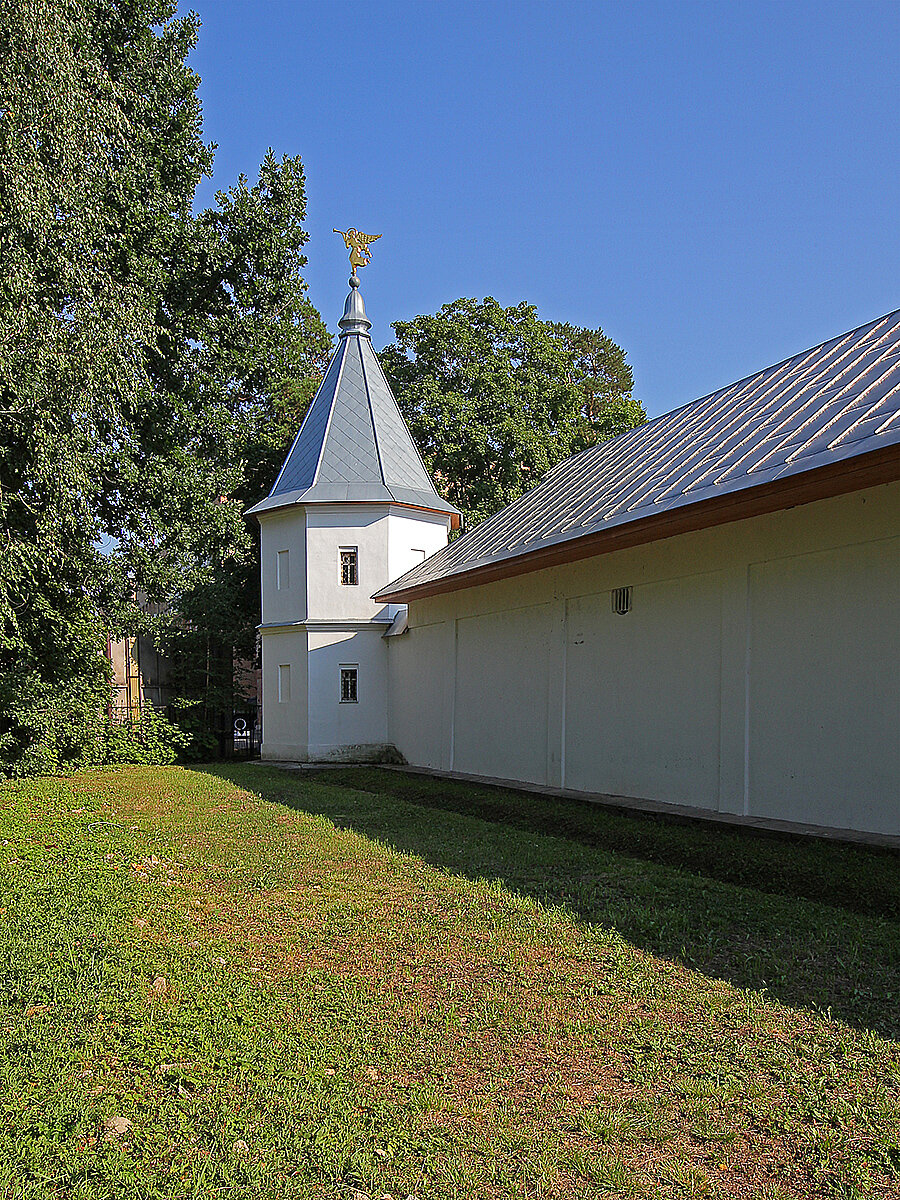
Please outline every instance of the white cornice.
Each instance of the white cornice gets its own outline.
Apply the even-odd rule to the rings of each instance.
[[[382,633],[393,624],[394,617],[369,620],[308,620],[304,621],[264,623],[257,626],[257,630],[262,633],[287,632],[298,630],[339,632],[344,631],[350,631],[354,632],[370,630]]]

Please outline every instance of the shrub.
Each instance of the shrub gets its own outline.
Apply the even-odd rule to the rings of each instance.
[[[108,764],[129,763],[158,765],[174,762],[180,753],[191,741],[191,735],[167,719],[162,712],[148,704],[144,706],[138,718],[121,720],[107,717],[105,721],[103,761]]]
[[[206,762],[217,759],[221,756],[220,739],[210,730],[208,717],[203,700],[180,697],[172,701],[169,710],[173,717],[181,739],[179,743],[181,748],[180,759],[186,762]]]
[[[108,695],[108,685],[99,673],[87,681],[81,679],[49,682],[40,678],[36,671],[23,670],[5,674],[0,681],[0,777],[16,777],[51,774],[77,767],[96,765],[104,761],[104,728],[99,716]]]
[[[94,687],[51,685],[39,679],[35,673],[23,673],[14,681],[6,676],[0,687],[0,779],[57,774],[84,767],[119,763],[170,764],[192,744],[192,736],[150,705],[145,705],[138,718],[110,716],[104,710],[109,698],[109,684],[99,679]]]

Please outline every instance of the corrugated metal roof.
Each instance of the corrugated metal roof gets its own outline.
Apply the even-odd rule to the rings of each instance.
[[[454,514],[458,511],[438,495],[418,453],[372,347],[368,321],[358,288],[354,283],[345,305],[340,343],[285,462],[268,497],[248,510],[251,515],[297,503],[380,502],[406,504]]]
[[[534,551],[728,493],[748,489],[900,442],[900,314],[899,310],[748,377],[556,465],[535,488],[377,593],[377,598],[449,578]]]

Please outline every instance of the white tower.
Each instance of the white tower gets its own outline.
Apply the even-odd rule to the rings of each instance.
[[[388,629],[406,615],[403,606],[378,604],[370,598],[376,591],[446,544],[450,527],[458,522],[458,511],[441,499],[427,473],[374,352],[357,276],[352,274],[337,350],[269,496],[249,510],[261,526],[263,758],[302,761],[372,761],[392,752],[388,742]]]

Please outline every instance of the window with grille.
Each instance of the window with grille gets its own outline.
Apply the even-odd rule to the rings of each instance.
[[[614,589],[611,594],[612,604],[612,610],[619,615],[625,615],[630,611],[632,599],[632,586]]]
[[[340,552],[340,581],[342,586],[358,586],[358,549],[354,547],[341,547]]]
[[[340,666],[340,703],[358,703],[358,666]]]

